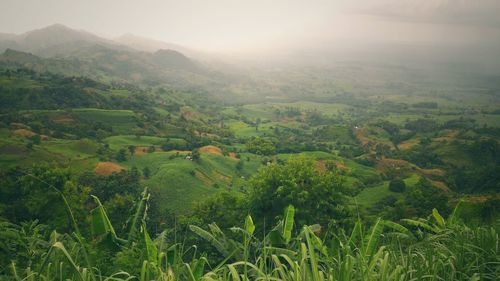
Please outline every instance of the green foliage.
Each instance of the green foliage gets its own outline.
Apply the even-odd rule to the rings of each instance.
[[[156,240],[151,238],[145,225],[145,211],[139,203],[136,211],[144,214],[137,230],[141,235],[131,237],[121,248],[102,248],[103,238],[98,244],[90,243],[78,235],[61,235],[54,232],[49,236],[46,229],[35,223],[20,225],[0,223],[0,244],[9,246],[0,248],[1,257],[8,253],[12,261],[9,267],[0,266],[0,277],[10,279],[39,278],[43,280],[128,280],[132,279],[145,280],[249,280],[257,279],[272,280],[371,280],[375,281],[398,280],[418,280],[429,278],[440,280],[495,280],[500,272],[499,237],[495,228],[471,228],[461,223],[456,219],[459,206],[447,220],[436,210],[432,210],[432,219],[403,220],[404,225],[378,219],[368,230],[359,220],[349,234],[340,229],[321,238],[317,226],[304,226],[293,236],[294,207],[290,206],[285,209],[283,218],[262,242],[253,235],[256,228],[250,215],[245,218],[244,228],[232,227],[233,233],[243,233],[242,242],[229,238],[216,224],[209,224],[209,231],[196,226],[189,227],[193,232],[212,244],[224,257],[215,267],[206,267],[208,261],[202,256],[190,255],[177,244],[166,245],[166,232],[162,232]],[[105,208],[96,197],[97,208],[92,212],[94,234],[107,235],[119,241],[107,216]],[[269,238],[277,229],[286,243],[276,244]],[[88,249],[93,249],[98,256],[108,255],[111,259],[89,259]],[[145,190],[141,202],[147,202],[148,195]]]
[[[134,154],[136,150],[136,146],[132,145],[129,145],[128,148],[130,154],[133,155],[134,155]]]
[[[389,182],[389,190],[393,192],[403,193],[406,189],[406,185],[404,181],[400,178],[395,178]]]
[[[275,146],[274,146],[273,142],[267,139],[256,137],[257,138],[253,138],[246,143],[247,150],[252,153],[253,153],[261,155],[271,155],[275,154],[276,150]]]
[[[410,189],[405,200],[409,207],[408,213],[409,212],[408,216],[413,216],[420,217],[425,215],[431,213],[434,208],[438,207],[443,213],[447,214],[449,213],[448,198],[446,193],[442,190],[432,185],[430,181],[427,180],[422,176],[418,183]]]
[[[126,151],[123,147],[122,149],[119,149],[115,157],[118,162],[123,162],[127,160]]]
[[[249,209],[248,200],[242,195],[235,192],[222,192],[203,200],[194,206],[191,216],[200,221],[200,225],[205,225],[210,223],[217,222],[222,229],[227,229],[236,225],[244,219]]]
[[[151,169],[150,171],[149,167],[145,166],[147,167],[144,167],[142,171],[144,178],[148,179],[149,177],[150,179],[151,173]]]
[[[290,204],[295,206],[296,212],[295,216],[300,224],[313,223],[319,223],[325,226],[334,221],[338,222],[348,217],[349,209],[347,205],[346,196],[348,193],[348,188],[342,184],[342,179],[334,172],[330,171],[320,172],[315,167],[313,161],[302,158],[298,158],[290,160],[283,165],[274,164],[261,170],[249,181],[252,189],[251,198],[252,213],[259,218],[259,224],[264,218],[271,222],[275,217],[280,215],[282,210]]]
[[[0,209],[0,216],[11,221],[22,221],[37,220],[59,230],[68,228],[70,224],[66,211],[66,207],[64,202],[60,196],[60,192],[64,195],[80,220],[85,207],[85,202],[91,189],[76,184],[71,180],[69,169],[55,168],[45,164],[34,165],[31,169],[25,169],[15,168],[2,173],[0,177],[0,204],[5,207]]]
[[[196,149],[191,152],[191,157],[193,161],[199,161],[200,159],[200,153],[198,149]]]

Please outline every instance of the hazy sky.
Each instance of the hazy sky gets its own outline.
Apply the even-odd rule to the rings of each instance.
[[[76,29],[82,29],[111,37],[129,33],[185,45],[200,49],[226,51],[264,50],[296,47],[327,46],[372,42],[390,42],[420,44],[487,44],[491,42],[500,42],[500,0],[176,0],[81,0],[0,0],[0,32],[19,33],[56,23],[60,23]]]

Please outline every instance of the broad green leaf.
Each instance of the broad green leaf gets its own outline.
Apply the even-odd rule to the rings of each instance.
[[[432,211],[432,214],[435,219],[437,222],[439,226],[444,227],[445,223],[445,222],[442,216],[441,216],[436,208],[435,207]]]
[[[146,225],[144,222],[142,228],[144,237],[144,241],[146,248],[147,253],[148,261],[152,263],[157,263],[158,253],[156,246],[151,239],[147,230]]]
[[[400,233],[405,235],[409,238],[414,238],[414,236],[412,232],[405,227],[397,223],[390,221],[383,221],[384,226],[385,226],[394,230]]]
[[[202,229],[198,226],[190,225],[189,227],[191,231],[192,231],[199,236],[211,243],[220,253],[226,257],[230,254],[228,251],[221,242],[216,239],[212,234],[207,231]]]
[[[285,210],[284,213],[284,217],[283,230],[282,235],[285,241],[285,243],[289,243],[290,239],[291,241],[291,236],[294,223],[294,218],[295,210],[293,205],[289,205]]]
[[[99,199],[95,196],[92,197],[97,205],[98,206],[91,211],[92,222],[91,227],[91,231],[93,236],[98,236],[103,235],[109,233],[116,239],[116,234],[114,228],[113,228],[105,210]]]
[[[254,235],[253,234],[255,230],[255,226],[253,222],[252,217],[249,215],[248,215],[245,220],[245,229],[250,235]]]
[[[380,224],[381,220],[380,217],[372,228],[372,230],[366,242],[366,246],[364,250],[364,256],[367,258],[372,255],[378,243],[378,241],[380,237],[383,230],[383,225],[381,222]]]

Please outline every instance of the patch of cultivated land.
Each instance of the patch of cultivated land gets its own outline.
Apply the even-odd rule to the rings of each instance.
[[[115,163],[111,162],[99,162],[95,168],[94,171],[95,174],[103,176],[109,175],[122,171],[124,168],[121,166]]]
[[[223,155],[221,149],[217,147],[212,145],[207,145],[209,146],[204,146],[199,148],[199,152],[201,153],[217,155]]]

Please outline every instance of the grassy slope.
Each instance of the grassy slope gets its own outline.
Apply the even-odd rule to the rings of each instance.
[[[190,161],[181,156],[173,159],[170,157],[175,152],[156,152],[138,156],[133,156],[127,162],[121,163],[126,167],[136,167],[140,169],[147,167],[151,170],[151,177],[142,183],[157,191],[155,194],[162,197],[163,208],[179,213],[188,212],[193,203],[198,202],[201,198],[205,198],[222,190],[233,190],[237,191],[241,188],[245,186],[245,181],[240,175],[252,175],[261,164],[257,157],[251,157],[250,161],[246,160],[247,155],[242,155],[242,160],[233,159],[229,157],[217,155],[202,154],[200,161]],[[235,165],[239,161],[244,161],[243,169],[240,174],[236,173]]]
[[[394,196],[399,199],[405,196],[401,193],[396,193],[389,190],[389,181],[385,181],[377,185],[363,189],[355,198],[357,204],[362,208],[368,208],[372,206],[384,198],[388,196]],[[419,175],[413,174],[404,180],[407,186],[412,186],[416,184],[419,179]]]

